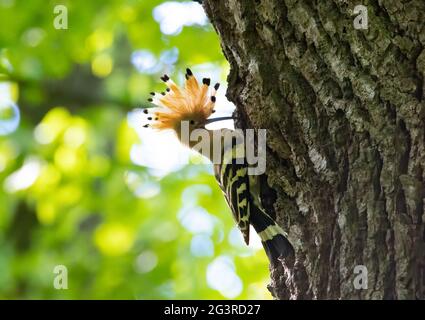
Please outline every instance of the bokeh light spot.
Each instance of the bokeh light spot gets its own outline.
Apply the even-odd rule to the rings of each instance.
[[[46,35],[45,31],[43,29],[39,28],[32,28],[27,30],[23,33],[22,40],[25,44],[31,47],[37,47]]]
[[[68,110],[62,107],[57,107],[52,109],[47,113],[43,119],[40,124],[38,124],[34,130],[34,137],[37,142],[41,144],[48,144],[54,142],[57,138],[69,124],[71,117]]]
[[[118,13],[121,20],[127,23],[129,23],[135,20],[137,16],[137,14],[136,10],[132,7],[128,5],[121,5]]]
[[[165,2],[153,9],[153,14],[154,18],[160,25],[161,32],[168,35],[178,35],[182,30],[183,26],[201,25],[202,26],[209,22],[201,5],[195,2],[182,2],[168,1],[170,2]]]
[[[225,256],[219,256],[210,263],[207,268],[207,282],[210,287],[220,292],[225,298],[233,299],[240,295],[242,291],[243,287],[242,281],[238,276],[235,271],[235,267],[233,261],[229,257]]]
[[[132,233],[129,228],[123,225],[114,223],[110,223],[101,225],[95,232],[95,244],[103,254],[110,256],[116,256],[124,254],[130,250],[132,246],[134,241],[134,237]]]
[[[172,65],[177,62],[178,58],[179,52],[178,48],[174,47],[174,48],[162,52],[160,56],[160,60],[163,64],[168,65]]]
[[[66,130],[64,134],[64,142],[69,146],[75,148],[79,147],[83,144],[85,143],[87,136],[87,132],[86,127],[82,120],[72,125],[68,128]]]
[[[41,168],[41,164],[40,160],[34,157],[29,157],[25,162],[21,168],[14,172],[5,179],[4,184],[4,188],[6,192],[12,193],[29,188],[35,182],[38,177],[40,173]]]
[[[92,64],[92,71],[95,76],[102,78],[106,77],[112,72],[113,66],[113,61],[110,55],[105,53],[98,55],[93,59]]]
[[[69,147],[61,146],[56,151],[54,155],[54,160],[57,167],[61,168],[64,172],[71,171],[77,168],[80,159],[79,158],[75,150]]]
[[[194,235],[191,241],[191,252],[194,256],[201,257],[209,257],[214,255],[214,245],[211,239],[208,235],[203,234]]]
[[[175,240],[177,237],[178,231],[177,233],[177,228],[175,224],[170,222],[163,222],[156,226],[153,230],[153,236],[161,241],[165,242],[169,242]]]
[[[38,220],[43,224],[46,225],[50,225],[55,221],[56,215],[57,213],[55,204],[51,201],[49,200],[45,200],[47,201],[42,201],[37,204],[36,212]]]
[[[204,208],[200,207],[184,207],[179,211],[178,217],[182,225],[188,230],[193,233],[205,233],[211,235],[213,231],[215,223],[215,217],[208,213]]]
[[[133,65],[139,72],[144,73],[151,74],[156,72],[160,70],[158,70],[157,60],[154,54],[148,50],[137,50],[132,53],[131,58],[131,62]]]
[[[89,49],[93,51],[98,52],[104,50],[108,48],[112,45],[113,41],[113,33],[109,31],[102,29],[98,29],[92,33],[87,39],[86,43]]]
[[[158,258],[156,254],[152,251],[151,250],[147,250],[143,252],[136,258],[136,270],[140,273],[147,273],[151,271],[156,267],[158,262]]]
[[[18,128],[20,121],[20,112],[18,107],[15,103],[16,95],[14,91],[17,91],[16,86],[9,82],[0,82],[0,135],[7,135],[13,132]]]
[[[136,173],[131,171],[127,171],[124,175],[125,180],[129,188],[137,197],[142,198],[150,198],[158,195],[161,189],[159,183],[153,180],[149,179],[147,175],[141,174]]]

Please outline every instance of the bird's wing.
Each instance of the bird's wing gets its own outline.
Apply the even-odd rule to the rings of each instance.
[[[249,241],[249,228],[250,212],[251,198],[249,190],[249,180],[247,168],[245,161],[239,161],[235,158],[227,159],[218,169],[219,173],[216,177],[225,196],[227,202],[233,214],[235,220],[244,237],[244,240],[248,245]]]

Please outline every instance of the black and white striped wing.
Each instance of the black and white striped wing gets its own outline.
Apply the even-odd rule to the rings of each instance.
[[[235,220],[244,237],[244,240],[248,245],[249,241],[249,232],[250,210],[249,178],[247,172],[247,166],[244,164],[237,164],[235,158],[231,162],[222,164],[219,169],[220,173],[217,179],[224,194],[227,202],[233,214]]]

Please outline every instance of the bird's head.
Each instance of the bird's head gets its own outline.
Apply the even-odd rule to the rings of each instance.
[[[216,100],[216,93],[219,87],[219,82],[210,89],[210,79],[206,78],[202,79],[202,84],[198,82],[190,69],[186,69],[186,79],[184,87],[178,87],[166,74],[160,79],[165,82],[167,87],[165,91],[161,93],[157,93],[151,92],[152,97],[148,101],[157,106],[153,108],[147,108],[143,110],[146,119],[143,126],[161,130],[172,129],[180,136],[183,125],[187,125],[190,132],[196,129],[205,128],[205,124],[221,120],[230,119],[233,117],[223,117],[212,119],[208,118],[215,112],[214,108]]]

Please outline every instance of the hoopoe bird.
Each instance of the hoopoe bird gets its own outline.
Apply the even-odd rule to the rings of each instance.
[[[214,164],[214,171],[217,182],[222,190],[228,205],[232,212],[238,227],[242,233],[244,241],[248,246],[250,235],[250,226],[251,224],[261,239],[264,249],[271,263],[275,263],[280,258],[288,255],[294,250],[287,239],[287,235],[265,210],[261,204],[260,195],[260,183],[258,175],[248,175],[248,161],[239,158],[246,156],[240,150],[245,150],[243,145],[234,138],[231,143],[224,143],[223,138],[219,144],[220,162]],[[182,143],[192,149],[198,143],[184,138],[182,133],[183,123],[187,123],[189,134],[196,129],[201,129],[206,131],[209,137],[217,136],[224,137],[228,133],[232,134],[236,131],[228,129],[209,130],[204,127],[209,123],[232,118],[228,117],[209,118],[215,111],[216,93],[219,88],[219,82],[210,88],[210,78],[204,78],[200,84],[189,68],[186,70],[184,87],[180,87],[166,75],[161,77],[167,88],[163,93],[157,93],[151,92],[152,97],[147,100],[157,107],[142,109],[145,116],[143,127],[161,130],[172,129]],[[207,152],[209,158],[213,161],[211,152]],[[209,139],[212,145],[215,139]],[[210,145],[211,150],[215,147]]]

